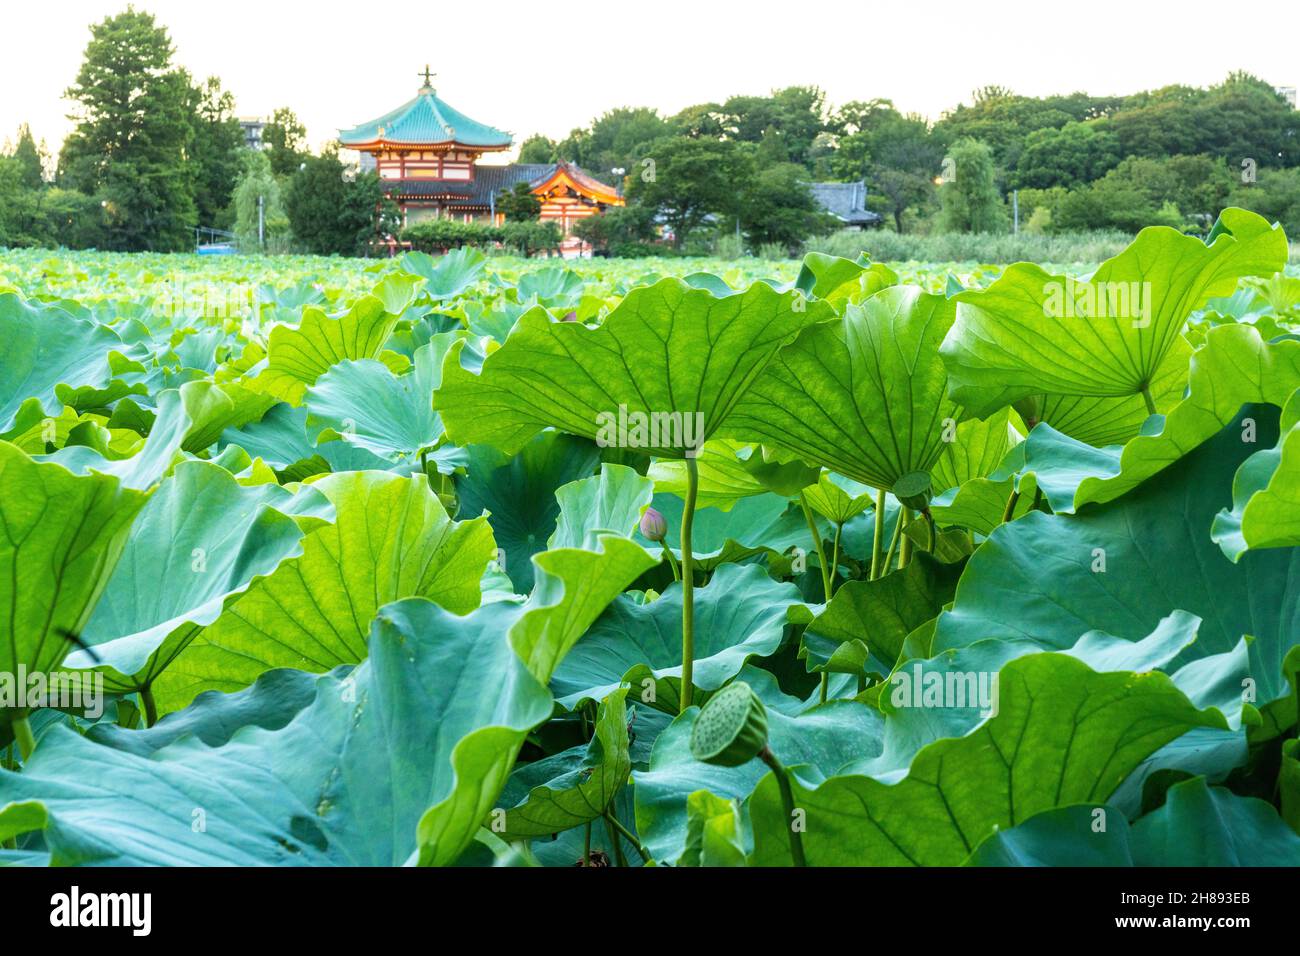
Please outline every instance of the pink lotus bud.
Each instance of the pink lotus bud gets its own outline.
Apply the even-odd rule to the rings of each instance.
[[[667,532],[666,522],[662,514],[653,508],[647,508],[640,520],[640,533],[650,541],[663,542]]]

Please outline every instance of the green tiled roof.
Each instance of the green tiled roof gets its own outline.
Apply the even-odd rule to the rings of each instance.
[[[387,114],[348,130],[341,130],[339,138],[342,145],[351,146],[382,140],[390,142],[429,145],[453,142],[468,146],[489,147],[508,147],[512,141],[511,134],[474,121],[442,101],[431,88],[426,86],[411,100]]]

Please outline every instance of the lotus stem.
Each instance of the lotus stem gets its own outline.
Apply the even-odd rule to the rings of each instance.
[[[145,727],[151,727],[157,723],[158,718],[156,701],[149,685],[139,688],[139,694],[142,705],[145,718]]]
[[[819,703],[826,703],[828,699],[828,672],[824,671],[820,674],[819,689]]]
[[[831,596],[831,579],[821,538],[811,508],[803,491],[800,491],[800,503],[812,538],[814,549],[819,561],[823,586],[824,601],[829,601]]]
[[[1154,415],[1158,414],[1150,389],[1149,384],[1144,384],[1140,390],[1146,406],[1149,415]]]
[[[663,549],[664,555],[672,571],[673,575],[674,581],[681,581],[682,579],[680,567],[676,559],[673,555],[670,549],[665,542]]]
[[[924,514],[927,523],[928,533],[928,539],[927,550],[933,555],[935,552],[937,541],[937,536],[934,518],[927,509]]]
[[[683,589],[682,620],[682,663],[680,713],[684,713],[691,705],[693,693],[693,666],[694,644],[693,621],[694,599],[692,536],[693,522],[698,494],[698,467],[694,458],[685,458],[687,474],[687,494],[682,517],[681,536],[681,577]]]
[[[1001,523],[1006,524],[1012,520],[1020,495],[1019,490],[1013,488],[1004,510]]]
[[[627,829],[618,819],[612,809],[606,811],[606,819],[616,832],[622,836],[639,854],[643,862],[648,863],[650,858],[636,836]]]
[[[792,826],[795,810],[793,795],[788,772],[767,746],[757,755],[773,770],[779,787],[787,824],[790,828],[790,848],[794,866],[806,867],[807,863],[804,854],[801,833]]]
[[[884,562],[881,568],[880,576],[882,577],[889,572],[896,549],[898,545],[904,520],[904,509],[900,508],[897,514],[895,526],[889,547],[886,553]]]
[[[833,548],[830,573],[829,577],[830,583],[830,590],[827,596],[828,601],[833,597],[835,588],[835,578],[838,571],[838,565],[840,550],[840,546],[843,523],[837,523],[833,543]]]
[[[591,834],[592,826],[590,820],[585,824],[584,833],[584,844],[582,860],[582,866],[586,868],[591,866]]]
[[[906,533],[902,533],[898,567],[901,571],[910,562],[913,546],[912,540]],[[911,509],[907,508],[903,508],[900,518],[900,528],[902,523],[910,523],[912,515]]]
[[[869,579],[874,580],[878,577],[880,570],[880,560],[882,556],[882,547],[884,543],[885,501],[886,491],[882,488],[877,490],[875,506],[875,515],[872,554]]]
[[[26,763],[35,749],[36,742],[25,712],[24,713],[12,721],[12,729],[22,761]]]
[[[607,838],[609,842],[615,865],[619,867],[627,867],[627,861],[621,846],[621,842],[618,834],[611,821],[610,815],[607,811],[602,814],[605,824]]]

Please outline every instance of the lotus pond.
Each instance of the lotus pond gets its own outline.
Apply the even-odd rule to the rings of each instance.
[[[0,865],[616,866],[1300,865],[1300,279],[1285,276],[1286,236],[1255,214],[1227,209],[1208,240],[1148,228],[1122,254],[1081,274],[1038,265],[888,264],[815,255],[791,262],[680,260],[549,262],[486,258],[473,250],[384,261],[0,252]]]

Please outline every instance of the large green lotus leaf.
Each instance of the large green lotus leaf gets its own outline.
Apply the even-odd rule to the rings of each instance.
[[[1097,673],[1080,661],[1063,654],[1039,653],[1013,660],[1000,671],[999,712],[965,737],[941,739],[919,751],[902,780],[886,782],[865,776],[837,776],[811,789],[798,779],[793,782],[795,806],[805,811],[804,849],[810,865],[959,865],[986,838],[1048,809],[1090,801],[1102,803],[1146,757],[1185,732],[1199,726],[1227,726],[1221,714],[1212,709],[1201,711],[1163,674]],[[761,865],[789,865],[788,825],[773,776],[766,777],[749,801],[756,848],[751,862]]]
[[[815,484],[803,489],[804,498],[815,513],[838,525],[842,525],[873,508],[874,494],[870,487],[831,472],[822,472]]]
[[[962,737],[999,710],[1000,670],[1012,660],[1043,651],[1039,646],[1024,640],[987,640],[929,658],[901,661],[874,695],[886,719],[883,753],[869,761],[855,764],[845,772],[861,773],[878,778],[906,769],[920,749],[938,739]],[[1246,641],[1230,652],[1202,658],[1175,670],[1172,665],[1183,651],[1196,640],[1200,619],[1178,610],[1160,622],[1151,634],[1136,642],[1097,631],[1087,632],[1064,652],[1097,671],[1169,672],[1174,684],[1199,708],[1217,707],[1228,722],[1229,730],[1201,729],[1218,737],[1199,742],[1221,744],[1228,737],[1238,740],[1242,707],[1242,681],[1247,675]],[[1169,759],[1186,760],[1186,753],[1170,754]]]
[[[514,288],[516,297],[522,302],[536,301],[549,308],[558,308],[580,298],[585,284],[583,277],[569,269],[549,267],[529,271],[521,275]]]
[[[718,431],[746,390],[782,346],[793,340],[800,330],[833,314],[828,306],[795,292],[780,294],[761,281],[742,293],[720,298],[672,278],[630,292],[598,327],[555,321],[542,308],[524,314],[504,345],[488,356],[478,374],[461,367],[459,345],[452,348],[434,401],[455,444],[486,443],[512,454],[535,434],[549,425],[580,436],[623,442],[617,420],[627,416],[658,416],[642,441],[629,434],[647,454],[678,459]],[[637,419],[628,418],[630,432]]]
[[[547,541],[546,548],[594,548],[597,538],[609,534],[630,537],[641,516],[652,500],[653,482],[626,466],[602,463],[600,475],[571,482],[557,489],[555,495],[560,511],[555,530]]]
[[[472,446],[467,450],[469,458],[466,475],[456,477],[460,515],[478,515],[486,512],[501,554],[497,556],[518,593],[528,594],[534,584],[534,570],[530,559],[544,548],[555,530],[561,507],[555,492],[572,481],[590,476],[599,464],[599,450],[588,440],[549,431],[533,438],[518,455],[508,457],[488,446]]]
[[[741,499],[773,492],[787,497],[816,482],[820,469],[808,467],[801,462],[770,461],[761,451],[741,442],[716,439],[706,442],[695,459],[698,476],[697,507],[711,507],[727,512]],[[687,490],[687,468],[685,460],[659,460],[651,465],[647,475],[654,481],[656,492],[673,494],[684,500]]]
[[[1212,535],[1229,559],[1235,561],[1248,549],[1300,546],[1300,388],[1283,407],[1280,423],[1281,436],[1275,447],[1257,452],[1245,460],[1234,477],[1232,507],[1223,509],[1214,519]]]
[[[1300,866],[1300,836],[1290,830],[1271,805],[1260,799],[1239,796],[1222,787],[1210,787],[1200,777],[1170,786],[1164,806],[1135,822],[1130,839],[1136,866],[1222,867],[1229,866]]]
[[[972,419],[956,424],[943,452],[931,471],[933,488],[936,492],[960,486],[972,480],[989,476],[999,468],[1012,445],[1020,441],[1020,437],[1010,422],[1010,408],[982,420]]]
[[[198,385],[188,386],[193,396],[187,402],[191,423],[182,445],[183,450],[198,454],[218,442],[226,429],[237,428],[260,420],[275,403],[274,398],[234,382],[211,384],[207,389],[200,389]]]
[[[39,460],[58,463],[79,476],[100,473],[113,475],[120,479],[124,487],[145,491],[161,480],[179,456],[186,436],[215,386],[207,382],[193,382],[158,393],[157,412],[146,440],[138,452],[128,459],[107,459],[100,449],[89,445],[69,445],[49,455],[38,456]]]
[[[728,512],[715,507],[701,507],[695,512],[692,539],[696,568],[709,573],[723,564],[740,561],[757,554],[777,555],[796,547],[808,552],[812,542],[806,520],[797,506],[792,507],[787,498],[770,493],[740,499]],[[680,561],[680,540],[681,519],[684,509],[683,499],[674,494],[656,493],[651,505],[665,517],[667,532],[664,543]],[[829,538],[834,532],[823,519],[817,525],[824,538]],[[656,549],[662,546],[647,541],[638,534],[636,540]]]
[[[1152,419],[1152,424],[1160,430],[1134,438],[1122,447],[1091,448],[1052,429],[1034,429],[1025,445],[1024,471],[1035,472],[1056,512],[1070,512],[1089,502],[1107,502],[1117,498],[1176,461],[1221,430],[1247,402],[1284,406],[1300,384],[1300,340],[1288,339],[1266,344],[1252,327],[1232,325],[1210,330],[1205,345],[1192,356],[1188,396],[1163,419]],[[1253,437],[1247,429],[1238,435],[1246,443]]]
[[[643,604],[626,595],[616,599],[570,652],[553,677],[551,688],[563,706],[572,708],[584,699],[600,700],[630,679],[638,695],[644,689],[640,680],[653,677],[657,686],[656,697],[676,698],[680,692],[682,588],[676,581],[655,600]],[[772,655],[781,643],[790,608],[801,601],[798,589],[791,583],[774,581],[761,566],[726,564],[718,568],[709,584],[695,589],[695,646],[694,683],[701,691],[715,691],[736,674],[750,658]],[[665,701],[655,700],[655,706],[665,706]]]
[[[803,650],[810,665],[824,665],[842,643],[855,641],[865,643],[875,661],[890,669],[899,656],[905,639],[915,628],[935,617],[953,598],[963,565],[946,565],[923,553],[917,553],[904,569],[890,573],[873,581],[849,581],[842,585],[822,611],[808,624],[803,639]]]
[[[1224,788],[1208,786],[1203,776],[1172,785],[1162,806],[1131,825],[1121,812],[1106,805],[1077,805],[1043,812],[1008,830],[997,832],[978,846],[965,865],[988,866],[1300,866],[1300,837],[1288,829],[1270,805],[1256,798],[1239,796]]]
[[[76,317],[61,308],[25,301],[13,292],[0,293],[0,339],[4,344],[0,366],[0,435],[6,435],[20,423],[24,430],[48,414],[57,412],[62,400],[56,396],[56,386],[101,388],[108,385],[112,377],[108,359],[109,351],[123,349],[123,342],[111,328]]]
[[[146,686],[201,628],[215,621],[227,605],[256,579],[271,573],[283,561],[300,553],[303,533],[333,517],[333,510],[321,492],[306,486],[297,496],[275,484],[244,486],[218,464],[195,460],[183,462],[164,480],[136,519],[119,562],[81,637],[95,652],[74,651],[64,663],[71,668],[103,667],[114,690]],[[166,645],[166,654],[154,654]]]
[[[344,440],[389,460],[409,458],[421,450],[436,443],[442,432],[441,421],[432,408],[432,395],[441,373],[441,362],[455,335],[440,335],[416,350],[412,371],[396,376],[381,361],[370,359],[341,362],[325,372],[305,394],[304,401],[309,413],[307,422],[308,428],[330,428]]]
[[[1139,395],[1113,398],[1066,395],[1042,395],[1029,398],[1016,403],[1027,424],[1048,423],[1061,432],[1079,441],[1098,446],[1126,442],[1138,435],[1149,414],[1144,398]],[[1188,377],[1189,363],[1193,350],[1184,337],[1179,337],[1157,371],[1151,386],[1152,399],[1158,413],[1166,414],[1183,399]]]
[[[1274,274],[1285,267],[1288,251],[1282,228],[1245,209],[1224,209],[1212,245],[1168,227],[1145,228],[1123,252],[1102,264],[1087,282],[1049,273],[1035,264],[1013,264],[990,287],[957,293],[957,317],[940,350],[950,375],[952,399],[982,417],[1011,402],[1037,394],[1127,398],[1148,388],[1178,340],[1189,313],[1210,297],[1231,293],[1242,276]]]
[[[473,730],[532,726],[550,715],[550,697],[512,653],[504,633],[520,611],[507,605],[491,605],[461,619],[420,598],[387,607],[374,625],[368,659],[350,675],[318,677],[314,702],[280,730],[244,727],[218,748],[189,735],[146,756],[97,744],[59,727],[45,735],[22,774],[0,772],[0,804],[38,802],[48,818],[43,834],[55,865],[94,863],[125,865],[402,865],[415,852],[417,823],[428,807],[465,783],[451,773],[452,753]]]
[[[370,623],[380,606],[405,597],[426,597],[457,613],[467,613],[480,603],[479,581],[495,548],[485,519],[452,522],[423,476],[402,477],[382,472],[352,472],[327,476],[313,485],[336,508],[336,522],[316,530],[302,540],[302,556],[282,561],[272,574],[254,581],[244,594],[192,640],[157,679],[155,693],[161,713],[179,709],[205,689],[236,690],[252,683],[262,672],[280,666],[320,672],[364,659]]]
[[[277,402],[259,420],[223,432],[219,446],[221,450],[235,444],[280,472],[289,473],[314,460],[319,467],[306,470],[305,475],[286,474],[287,479],[294,480],[329,471],[387,470],[393,463],[357,445],[340,440],[317,442],[320,430],[307,428],[307,409]]]
[[[405,254],[400,261],[401,268],[407,272],[426,280],[424,292],[435,300],[453,298],[466,290],[483,275],[487,259],[478,249],[462,248],[439,257],[436,261],[426,253],[412,252]]]
[[[133,520],[148,498],[144,492],[125,487],[116,476],[93,473],[79,477],[55,462],[36,462],[8,442],[0,442],[0,566],[0,673],[17,674],[20,666],[30,673],[55,669],[70,648],[64,633],[77,634],[83,629],[118,560]]]
[[[494,805],[528,732],[551,716],[554,703],[544,687],[552,667],[609,601],[653,561],[628,540],[609,538],[600,553],[562,550],[545,556],[571,559],[540,569],[554,585],[522,607],[514,602],[491,602],[461,618],[423,598],[408,598],[382,608],[370,630],[369,655],[355,670],[317,678],[314,701],[284,725],[282,705],[263,694],[261,708],[240,708],[232,718],[252,724],[230,733],[231,709],[208,700],[207,745],[199,728],[155,749],[114,749],[61,728],[46,734],[22,774],[0,772],[0,827],[9,835],[42,828],[55,863],[399,865],[406,862],[443,865],[458,859]],[[165,718],[151,734],[163,735],[180,716]],[[120,735],[104,734],[99,739],[116,744]]]
[[[591,743],[515,768],[500,796],[499,806],[484,824],[504,839],[523,839],[546,836],[593,821],[602,815],[630,774],[631,766],[628,750],[628,729],[625,703],[626,689],[612,693],[600,704]]]
[[[1247,553],[1237,565],[1227,560],[1208,532],[1220,502],[1228,498],[1233,474],[1251,446],[1241,443],[1242,424],[1233,421],[1219,434],[1117,501],[1085,508],[1075,515],[1049,515],[1037,511],[995,530],[971,558],[959,584],[952,610],[940,615],[933,644],[935,652],[990,638],[1031,640],[1049,649],[1071,646],[1079,634],[1094,628],[1135,640],[1149,633],[1161,617],[1178,607],[1204,619],[1199,636],[1180,663],[1232,650],[1246,634],[1256,638],[1250,647],[1251,673],[1257,683],[1259,707],[1286,694],[1282,658],[1300,639],[1300,551],[1291,548]],[[1276,436],[1276,408],[1252,406],[1242,416],[1255,419],[1261,442]]]
[[[517,621],[509,628],[508,643],[525,668],[543,686],[549,683],[558,665],[606,607],[628,585],[657,562],[639,546],[626,539],[611,535],[600,538],[597,550],[561,548],[535,556],[537,584]],[[547,692],[547,712],[528,726],[522,720],[509,725],[484,727],[464,737],[450,755],[456,783],[444,799],[426,811],[418,826],[419,862],[423,865],[447,865],[457,860],[494,806],[529,730],[550,715],[552,699]]]
[[[1011,828],[995,832],[976,847],[962,865],[985,867],[1126,867],[1134,866],[1130,823],[1118,809],[1102,803],[1073,805],[1044,811]]]
[[[955,423],[959,410],[946,398],[946,374],[935,350],[953,321],[954,306],[941,296],[929,295],[918,288],[897,286],[885,289],[858,305],[849,306],[842,320],[811,327],[781,352],[740,400],[724,428],[724,436],[780,447],[870,486],[889,489],[905,473],[930,470],[943,452],[945,420]]]
[[[703,789],[723,798],[744,800],[768,771],[765,764],[756,759],[740,767],[724,768],[704,763],[693,758],[688,741],[700,708],[692,706],[656,738],[648,771],[634,771],[637,831],[647,852],[656,860],[676,863],[686,849],[688,836],[687,806],[690,795]],[[816,779],[836,773],[844,764],[879,753],[882,718],[876,709],[854,700],[834,700],[816,707],[782,693],[771,673],[747,666],[738,677],[750,685],[766,706],[770,749],[788,766],[799,766],[801,775]]]
[[[943,527],[960,526],[986,536],[1004,522],[1004,518],[1015,520],[1033,509],[1037,486],[1035,474],[1023,474],[1026,441],[1011,445],[1000,465],[986,476],[970,478],[959,486],[951,487],[935,497],[930,506],[931,514],[938,525]],[[1006,510],[1014,491],[1018,494],[1009,517]]]
[[[146,757],[188,735],[195,736],[211,747],[223,746],[243,727],[258,727],[270,730],[282,729],[301,711],[314,704],[320,675],[293,669],[276,669],[263,674],[249,687],[233,693],[210,691],[200,694],[186,709],[164,716],[159,722],[148,728],[129,728],[107,721],[100,721],[86,729],[86,736],[99,743]],[[331,676],[342,679],[354,668],[350,665],[344,665],[331,672]]]
[[[388,311],[383,299],[369,294],[357,300],[346,313],[336,317],[329,316],[320,308],[309,306],[304,309],[301,322],[297,327],[278,325],[272,328],[268,341],[267,367],[248,384],[291,404],[299,405],[306,389],[333,365],[343,361],[377,357],[398,320],[398,316]]]
[[[794,286],[807,296],[827,301],[841,315],[849,302],[859,302],[886,287],[894,285],[898,282],[898,275],[882,263],[870,263],[864,255],[855,260],[816,252],[805,255]]]

